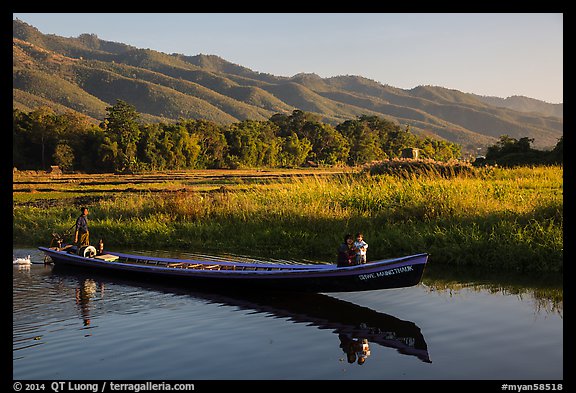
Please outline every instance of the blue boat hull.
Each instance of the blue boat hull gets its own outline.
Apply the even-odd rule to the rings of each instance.
[[[112,253],[120,258],[116,261],[109,261],[79,256],[73,253],[59,251],[44,247],[38,247],[58,265],[74,266],[121,274],[166,280],[189,281],[189,286],[210,288],[233,287],[248,290],[263,290],[309,292],[347,292],[397,288],[413,286],[420,282],[429,254],[421,254],[373,262],[362,265],[339,268],[334,265],[306,265],[252,264],[225,262],[211,262],[218,264],[209,266],[209,262],[194,263],[198,261],[148,257],[116,253]],[[207,269],[218,265],[219,270]],[[197,265],[201,268],[185,268]],[[253,270],[242,270],[248,268]]]

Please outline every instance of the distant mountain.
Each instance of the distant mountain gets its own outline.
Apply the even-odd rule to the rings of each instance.
[[[563,118],[563,104],[553,104],[523,96],[513,96],[504,98],[489,96],[477,96],[478,99],[490,105],[507,108],[522,112],[531,112],[543,114],[556,117]]]
[[[359,76],[342,76],[322,78],[315,74],[297,74],[290,78],[256,72],[213,55],[200,55],[167,54],[148,49],[141,49],[125,44],[101,40],[94,33],[67,38],[45,33],[17,19],[13,23],[13,107],[28,111],[42,105],[52,106],[56,111],[74,110],[100,122],[105,116],[105,108],[121,99],[135,106],[146,122],[170,121],[180,118],[201,118],[224,124],[228,124],[246,119],[266,120],[276,113],[290,113],[295,109],[316,113],[326,122],[336,124],[363,114],[382,116],[409,127],[415,133],[439,137],[462,145],[465,150],[475,151],[476,147],[492,145],[502,133],[517,138],[527,136],[535,139],[534,148],[553,147],[563,132],[563,104],[551,104],[525,97],[498,98],[481,96],[435,86],[420,86],[407,90],[393,87]]]

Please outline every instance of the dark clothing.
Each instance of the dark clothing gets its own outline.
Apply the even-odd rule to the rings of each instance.
[[[88,246],[89,244],[89,233],[88,229],[87,218],[84,214],[78,217],[76,222],[77,242],[77,247]]]
[[[347,356],[347,362],[353,364],[356,360],[356,352],[354,346],[354,342],[352,338],[345,334],[340,333],[338,336],[340,340],[340,346],[339,346]]]
[[[347,243],[342,243],[339,247],[338,249],[337,266],[340,267],[350,266],[354,264],[353,261],[354,261],[355,253],[348,245]]]
[[[84,233],[88,232],[88,230],[87,217],[84,215],[80,215],[82,216],[79,216],[76,222],[76,231],[78,231],[80,233]]]

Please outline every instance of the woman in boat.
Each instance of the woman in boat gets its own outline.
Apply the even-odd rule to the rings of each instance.
[[[340,245],[338,249],[337,266],[340,267],[344,267],[353,265],[356,252],[353,246],[354,239],[351,234],[347,234],[344,238],[344,242]]]
[[[77,218],[75,228],[75,238],[74,242],[79,248],[83,246],[89,246],[89,235],[87,217],[89,213],[87,207],[81,207],[81,215]]]

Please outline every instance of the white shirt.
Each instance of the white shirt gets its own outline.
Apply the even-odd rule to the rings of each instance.
[[[359,255],[366,255],[366,249],[368,248],[368,244],[362,240],[363,241],[355,241],[353,246],[359,250],[356,253]]]

